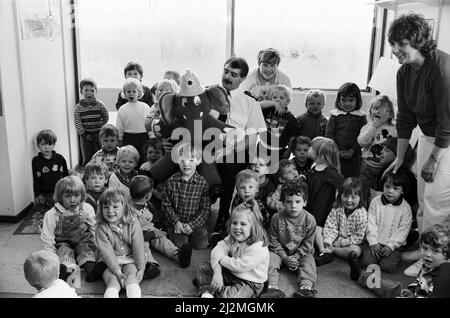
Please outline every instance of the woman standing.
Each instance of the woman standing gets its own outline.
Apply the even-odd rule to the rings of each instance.
[[[389,30],[388,39],[393,51],[401,66],[397,74],[397,90],[398,110],[396,127],[398,135],[397,158],[386,171],[391,170],[395,173],[403,163],[405,152],[413,129],[419,124],[420,130],[417,154],[417,166],[419,211],[416,215],[420,234],[430,226],[436,224],[450,225],[450,151],[447,151],[450,143],[450,55],[437,49],[432,37],[432,30],[422,15],[414,14],[399,16],[392,24]],[[420,250],[405,256],[405,260],[420,260],[403,272],[408,276],[416,275],[422,263]]]

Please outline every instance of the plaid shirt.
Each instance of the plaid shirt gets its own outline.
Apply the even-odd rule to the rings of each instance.
[[[368,214],[365,208],[363,207],[356,209],[347,217],[344,212],[344,208],[340,207],[332,209],[326,221],[323,232],[324,243],[335,246],[338,239],[342,240],[343,239],[348,240],[348,245],[358,245],[362,243],[365,235],[368,223]],[[341,244],[341,247],[346,247]]]
[[[168,179],[162,194],[162,209],[169,223],[174,226],[179,221],[183,223],[187,223],[193,230],[204,225],[209,217],[211,205],[208,192],[209,187],[206,180],[196,172],[194,174],[188,181],[182,179],[182,173],[178,172]]]

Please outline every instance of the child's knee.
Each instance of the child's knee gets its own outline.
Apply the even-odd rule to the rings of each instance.
[[[347,248],[349,248],[349,250],[355,252],[358,257],[361,255],[361,248],[357,245],[351,245]]]

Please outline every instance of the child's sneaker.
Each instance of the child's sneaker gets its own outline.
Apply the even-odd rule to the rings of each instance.
[[[326,252],[321,252],[318,257],[317,256],[315,260],[317,266],[321,266],[332,262],[334,260],[334,256],[330,253]]]
[[[201,296],[201,298],[214,298],[214,297],[211,293],[207,292],[204,292]]]
[[[190,264],[192,252],[192,248],[190,244],[188,243],[184,243],[180,249],[179,248],[178,257],[179,263],[182,268],[185,268],[189,266]]]
[[[310,286],[306,285],[302,286],[293,294],[294,299],[295,298],[315,298],[315,296],[317,293],[317,291],[312,289]]]
[[[269,288],[259,296],[261,297],[259,298],[284,298],[286,297],[285,293],[277,288]]]
[[[349,254],[348,259],[348,263],[350,267],[350,276],[351,280],[356,281],[359,279],[361,272],[361,265],[359,261],[359,259],[357,255],[354,251],[351,251]]]
[[[152,279],[158,276],[160,273],[159,265],[158,264],[149,262],[148,264],[147,262],[144,272],[144,279]]]
[[[59,280],[60,279],[66,282],[67,278],[71,275],[71,272],[69,272],[67,266],[63,264],[60,264]]]

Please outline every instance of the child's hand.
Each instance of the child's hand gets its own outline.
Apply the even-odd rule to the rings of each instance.
[[[184,234],[188,235],[192,234],[193,230],[189,224],[185,223],[183,225]]]
[[[392,250],[388,245],[385,245],[385,246],[381,248],[380,255],[384,258],[388,257],[393,251]]]
[[[220,273],[214,273],[212,279],[211,283],[211,287],[216,291],[218,291],[222,289],[224,285],[223,278],[222,274]]]
[[[184,232],[183,223],[182,223],[179,221],[178,220],[174,226],[174,232],[177,234],[184,234]]]
[[[340,242],[341,247],[346,247],[350,245],[350,243],[349,239],[342,238],[341,237]]]
[[[339,153],[339,157],[342,159],[348,159],[347,151],[343,150],[340,150]]]
[[[286,110],[285,108],[281,106],[281,104],[277,102],[273,102],[273,104],[275,108],[275,114],[280,116],[284,114]]]
[[[321,251],[327,253],[332,253],[333,249],[333,246],[329,244],[324,244],[324,250]],[[335,244],[337,247],[341,247],[341,242],[340,244],[341,239],[337,239],[335,242]]]
[[[164,149],[164,150],[166,153],[170,153],[173,147],[173,145],[169,140],[171,139],[169,138],[163,140],[162,145]]]
[[[348,159],[349,159],[354,156],[355,152],[356,151],[352,148],[348,150],[347,149],[347,153]]]
[[[386,123],[388,121],[385,118],[377,117],[372,121],[372,126],[377,129]]]
[[[167,233],[164,231],[158,229],[154,229],[155,237],[156,238],[162,238],[167,236]]]
[[[373,257],[376,259],[380,259],[381,257],[381,253],[382,249],[381,245],[377,243],[371,246],[370,247],[371,252]]]
[[[122,288],[125,288],[124,282],[126,278],[126,275],[121,271],[119,271],[119,272],[115,274],[118,279],[120,284]]]
[[[139,284],[143,279],[144,271],[142,268],[140,271],[139,269],[136,273],[136,279],[138,283]]]
[[[299,265],[299,260],[297,256],[293,255],[291,256],[289,256],[289,263],[288,267],[290,271],[296,271],[298,269]]]
[[[45,199],[43,195],[38,195],[35,199],[35,201],[37,205],[39,204],[43,205],[41,204],[45,204]]]

